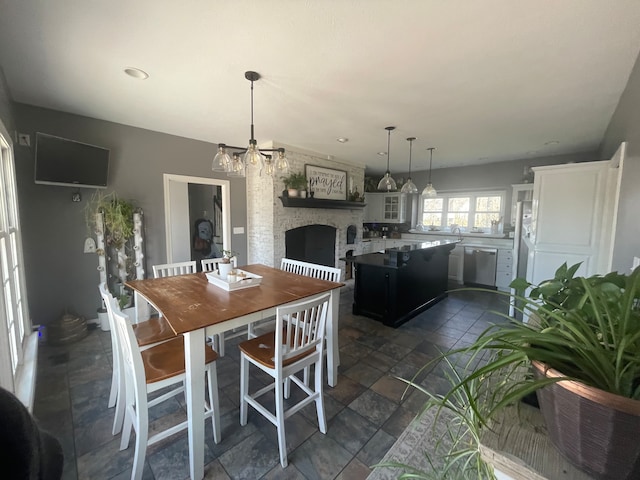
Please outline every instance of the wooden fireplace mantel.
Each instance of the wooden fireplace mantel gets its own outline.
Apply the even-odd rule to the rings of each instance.
[[[279,197],[284,207],[311,208],[343,209],[362,209],[367,205],[363,202],[358,202],[338,200],[291,197],[285,197],[281,196]]]

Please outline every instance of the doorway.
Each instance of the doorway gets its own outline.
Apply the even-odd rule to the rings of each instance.
[[[203,217],[209,217],[213,220],[217,208],[221,208],[217,220],[218,232],[223,249],[228,249],[231,244],[230,211],[230,184],[228,180],[170,174],[164,174],[165,229],[166,235],[167,259],[168,263],[187,261],[192,260],[192,239],[194,231],[194,226],[190,219],[190,206],[189,195],[190,185],[192,192],[200,186],[212,186],[211,193],[217,197],[218,206],[212,205],[210,211],[206,209],[200,209]]]

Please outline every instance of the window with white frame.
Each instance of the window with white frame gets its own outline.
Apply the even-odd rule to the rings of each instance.
[[[440,193],[435,197],[431,198],[425,196],[421,197],[422,212],[421,223],[423,227],[431,227],[440,229],[452,228],[452,225],[460,227],[464,231],[477,230],[490,233],[492,224],[499,224],[504,215],[505,191],[492,191],[490,192],[464,192]]]
[[[15,392],[17,379],[23,359],[25,339],[31,328],[25,294],[24,268],[22,258],[21,232],[19,226],[16,183],[12,150],[6,131],[0,122],[0,283],[0,386]]]

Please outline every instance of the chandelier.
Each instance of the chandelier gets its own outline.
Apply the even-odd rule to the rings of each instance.
[[[260,168],[260,175],[264,174],[270,176],[277,174],[287,174],[289,169],[289,163],[286,157],[284,148],[270,149],[259,149],[255,138],[254,129],[254,101],[253,97],[254,83],[261,78],[259,73],[252,71],[245,71],[245,78],[251,82],[251,115],[250,138],[249,143],[247,147],[239,147],[228,145],[224,143],[219,143],[217,152],[212,163],[212,171],[226,172],[228,176],[235,177],[244,177],[246,173],[246,168],[251,167]],[[227,151],[233,151],[231,156]]]

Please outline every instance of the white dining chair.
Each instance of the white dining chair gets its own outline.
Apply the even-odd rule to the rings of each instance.
[[[123,368],[120,349],[113,316],[110,310],[110,301],[115,301],[108,289],[106,284],[102,282],[99,286],[100,295],[107,311],[110,330],[112,349],[112,379],[108,404],[108,408],[115,407],[114,420],[111,434],[116,435],[121,431],[124,414],[124,389],[125,391]],[[138,346],[143,350],[177,337],[164,318],[153,317],[148,320],[132,325]]]
[[[223,256],[218,258],[202,259],[201,262],[202,272],[208,272],[215,271],[217,264],[223,260]],[[231,260],[232,268],[237,268],[237,257],[233,256],[230,260]]]
[[[301,275],[306,275],[307,262],[300,261],[287,258],[282,258],[280,268],[282,270]]]
[[[139,350],[132,327],[126,315],[121,312],[113,298],[109,302],[108,308],[113,316],[118,338],[125,381],[125,400],[124,423],[120,446],[120,450],[125,450],[129,446],[131,430],[135,431],[135,450],[131,476],[132,480],[141,480],[147,447],[181,431],[192,427],[186,421],[149,436],[149,408],[162,402],[184,391],[185,373],[184,342],[181,336],[145,350]],[[220,443],[220,425],[216,362],[218,356],[216,352],[203,344],[205,351],[205,368],[209,403],[204,404],[206,418],[212,417],[214,443]],[[148,395],[168,387],[173,388],[150,400]]]
[[[195,273],[196,271],[196,261],[187,261],[185,262],[181,262],[153,265],[152,270],[153,268],[154,278],[158,278],[179,275]]]
[[[244,427],[247,423],[249,405],[276,426],[280,456],[280,462],[283,468],[288,465],[285,432],[285,419],[302,409],[311,402],[315,402],[317,418],[320,431],[324,434],[327,430],[323,396],[323,349],[330,295],[326,293],[309,300],[277,308],[275,331],[267,333],[239,344],[241,355],[240,394],[240,422]],[[272,377],[274,381],[254,392],[249,394],[249,370],[251,363]],[[299,387],[305,395],[301,400],[285,409],[285,379],[289,379]],[[314,388],[310,388],[294,375],[309,365],[315,365]],[[275,415],[257,400],[270,391],[275,391]]]
[[[301,261],[284,258],[281,261],[281,269],[283,270],[302,275],[334,282],[340,282],[342,271],[338,268]],[[304,382],[307,386],[309,383],[309,367],[304,369]],[[326,355],[326,346],[324,350],[324,355]],[[287,390],[289,385],[287,381]]]

